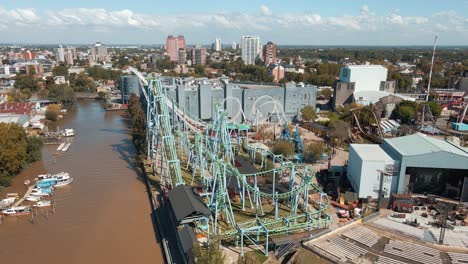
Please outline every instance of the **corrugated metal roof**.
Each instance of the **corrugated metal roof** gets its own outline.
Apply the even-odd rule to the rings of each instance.
[[[193,191],[193,187],[183,185],[179,185],[169,192],[169,199],[171,203],[174,213],[176,217],[179,222],[186,217],[191,215],[194,213],[209,216],[211,213],[204,203],[200,199]]]
[[[184,253],[186,253],[193,248],[193,245],[198,242],[192,228],[187,226],[184,226],[184,227],[178,230],[178,233],[182,248]]]
[[[377,144],[351,144],[350,146],[357,154],[361,159],[361,160],[368,161],[389,161],[394,160]]]
[[[468,158],[468,152],[462,148],[458,147],[447,141],[441,140],[425,135],[421,133],[417,133],[412,135],[394,138],[383,140],[387,143],[400,153],[407,156],[420,155],[437,152],[447,152],[466,157]]]

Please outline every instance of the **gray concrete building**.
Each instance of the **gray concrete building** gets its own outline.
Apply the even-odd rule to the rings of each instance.
[[[261,113],[270,115],[270,121],[276,122],[279,118],[273,108],[284,110],[285,116],[289,121],[299,117],[300,110],[307,105],[315,106],[316,100],[317,86],[299,85],[295,83],[279,84],[268,83],[240,82],[231,82],[226,78],[211,79],[203,78],[193,78],[161,77],[161,82],[166,90],[167,95],[175,101],[179,106],[187,111],[192,115],[203,120],[209,120],[214,117],[217,105],[223,103],[223,107],[227,110],[229,118],[233,119],[237,122],[252,121],[255,120],[246,120],[257,114],[252,112],[254,105]],[[245,117],[239,114],[240,108],[244,111]],[[277,103],[269,103],[273,99]]]
[[[137,76],[133,75],[126,75],[120,77],[120,89],[121,93],[122,101],[123,104],[127,104],[130,96],[133,93],[138,96],[140,96],[140,82]]]

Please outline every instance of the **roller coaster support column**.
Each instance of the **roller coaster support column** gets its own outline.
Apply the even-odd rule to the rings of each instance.
[[[275,220],[279,219],[278,218],[278,197],[277,199],[278,195],[278,193],[276,190],[275,195],[276,193],[275,204]]]
[[[244,256],[243,243],[244,245],[243,241],[244,243],[243,239],[244,241],[244,232],[241,228],[240,232],[241,240],[241,249],[240,256]]]

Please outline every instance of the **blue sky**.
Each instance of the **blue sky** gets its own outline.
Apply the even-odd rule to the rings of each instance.
[[[435,34],[439,35],[440,45],[468,45],[468,0],[405,0],[370,0],[366,1],[340,0],[316,1],[312,0],[282,1],[212,1],[208,0],[188,1],[163,1],[81,0],[77,1],[29,0],[6,1],[0,0],[0,16],[4,23],[0,25],[0,42],[41,43],[87,43],[97,41],[108,43],[131,43],[152,44],[163,43],[168,34],[185,34],[188,43],[208,44],[217,37],[221,37],[223,43],[238,41],[242,35],[259,35],[264,42],[271,40],[280,44],[321,45],[430,45]]]

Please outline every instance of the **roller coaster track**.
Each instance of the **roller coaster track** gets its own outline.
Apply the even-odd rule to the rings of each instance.
[[[374,111],[371,110],[366,108],[352,108],[354,109],[350,109],[350,111],[358,127],[358,128],[362,135],[371,141],[375,143],[382,143],[384,136],[382,129],[380,125],[380,121],[377,117]],[[363,130],[359,121],[359,118],[356,113],[360,112],[363,111],[371,113],[376,123],[377,128],[378,132],[378,136],[375,136],[366,132]]]
[[[275,155],[271,150],[258,148],[250,146],[246,137],[237,135],[237,141],[240,147],[246,150],[254,163],[257,157],[261,157],[263,170],[255,173],[247,174],[241,174],[234,165],[234,157],[233,134],[229,128],[227,114],[225,110],[218,106],[213,122],[209,124],[193,117],[166,96],[166,92],[159,79],[146,81],[136,69],[130,68],[149,90],[142,89],[147,103],[147,110],[149,153],[153,165],[166,172],[167,178],[166,184],[169,191],[174,185],[187,184],[193,184],[195,177],[199,179],[198,183],[202,183],[205,194],[205,202],[212,213],[211,220],[197,221],[196,225],[209,234],[214,233],[219,234],[224,238],[230,238],[241,239],[241,249],[244,237],[255,244],[260,242],[258,237],[259,233],[266,235],[266,242],[269,234],[283,234],[302,229],[320,228],[328,225],[329,217],[326,212],[329,202],[328,198],[314,182],[315,173],[311,167],[300,164],[294,164],[280,155]],[[237,181],[243,208],[245,202],[250,203],[250,208],[256,208],[256,216],[251,220],[237,223],[228,191],[228,178]],[[257,177],[273,175],[273,187],[271,192],[260,191],[257,185]],[[262,199],[272,199],[275,205],[275,219],[261,217],[263,213]],[[187,168],[191,166],[192,170],[192,183],[186,182],[182,177],[180,157],[187,157]],[[289,186],[287,191],[278,192],[275,186],[275,174],[281,179],[289,177]],[[309,191],[320,193],[320,199],[314,202],[319,205],[314,212],[309,210]],[[289,216],[278,216],[279,199],[290,207]],[[221,228],[218,224],[220,213],[225,214],[228,227]],[[266,159],[272,159],[274,166],[270,169],[266,169]],[[302,201],[302,212],[298,212],[298,207]],[[251,238],[254,233],[258,236],[256,240]],[[249,183],[249,179],[253,180],[254,184]]]

